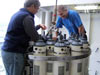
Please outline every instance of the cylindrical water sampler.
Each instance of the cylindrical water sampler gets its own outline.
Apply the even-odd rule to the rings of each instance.
[[[77,59],[79,60],[72,60],[71,63],[71,68],[70,75],[83,75],[83,60],[81,59]],[[83,46],[81,42],[78,40],[78,36],[77,35],[75,40],[73,40],[71,47],[71,55],[73,56],[77,56],[82,55],[82,51],[83,47],[81,46]]]
[[[88,43],[87,38],[85,34],[83,34],[80,39],[80,40],[83,44],[83,49],[84,47],[85,51],[89,51],[89,41]]]
[[[72,43],[75,38],[75,34],[73,33],[72,32],[69,38],[68,37],[68,41],[71,45]]]
[[[32,75],[31,72],[31,66],[30,68],[31,64],[30,66],[30,61],[27,56],[29,56],[27,54],[24,56],[25,60],[24,62],[25,64],[23,75]]]
[[[33,56],[46,56],[46,45],[42,39],[40,35],[39,39],[35,44],[33,48],[34,52]],[[33,75],[46,75],[46,61],[40,61],[36,60],[38,61],[34,61],[33,66]]]
[[[67,61],[54,61],[54,66],[53,75],[69,75],[69,62]],[[65,56],[69,56],[70,54],[69,50],[67,50],[66,45],[63,41],[62,38],[63,40],[63,36],[61,34],[59,39],[58,37],[58,42],[55,43],[54,51],[54,55],[57,56],[61,57]]]
[[[25,54],[24,55],[25,60],[24,61],[25,64],[24,69],[23,75],[32,75],[33,73],[32,74],[33,70],[33,65],[30,63],[34,63],[30,61],[28,57],[29,53],[30,55],[32,51],[33,53],[33,48],[34,42],[33,41],[29,41],[29,47],[27,49]]]
[[[70,51],[70,55],[71,54],[71,50],[69,41],[66,39],[66,34],[64,34],[63,42],[65,43],[66,47],[66,49]]]
[[[87,39],[86,35],[82,35],[80,39],[80,40],[83,44],[83,48],[84,54],[90,51],[89,44],[87,40]],[[83,75],[89,75],[88,71],[89,73],[88,67],[89,69],[89,57],[85,58],[84,57],[83,62],[84,70]]]
[[[55,42],[52,38],[52,34],[49,35],[50,38],[47,40],[46,45],[47,52],[47,56],[53,56],[54,54],[54,46]]]
[[[46,43],[47,44],[46,49],[47,47],[47,56],[54,56],[54,46],[55,42],[56,41],[52,40],[52,33],[51,35],[50,33],[49,38]],[[47,61],[47,75],[53,75],[53,61]]]

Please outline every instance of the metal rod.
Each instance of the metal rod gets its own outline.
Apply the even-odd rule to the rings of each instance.
[[[53,15],[52,20],[52,24],[55,25],[55,23],[57,15],[57,0],[56,1],[56,3],[54,7]]]

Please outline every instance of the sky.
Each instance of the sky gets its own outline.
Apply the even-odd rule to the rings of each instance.
[[[3,23],[8,23],[11,16],[12,15],[18,10],[19,10],[19,8],[23,7],[24,0],[1,0],[0,3],[0,24]]]
[[[4,35],[5,36],[8,24],[10,19],[13,14],[21,8],[23,7],[24,0],[1,0],[0,3],[0,41],[1,43],[4,39]]]

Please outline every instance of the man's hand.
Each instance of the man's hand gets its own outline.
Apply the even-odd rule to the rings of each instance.
[[[81,27],[78,27],[79,34],[84,33],[85,33],[85,31],[83,25],[79,26]]]
[[[39,24],[40,27],[44,30],[47,28],[44,24]]]

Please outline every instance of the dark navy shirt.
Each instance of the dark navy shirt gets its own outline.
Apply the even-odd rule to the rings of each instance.
[[[25,53],[29,45],[29,41],[33,40],[31,41],[37,41],[39,37],[39,35],[37,31],[38,28],[39,30],[40,26],[39,25],[35,27],[34,16],[34,14],[33,14],[26,9],[24,8],[21,9],[16,13],[13,15],[9,23],[7,31],[5,38],[4,45],[3,43],[2,50],[4,50],[10,52],[21,53]]]
[[[72,10],[68,10],[68,17],[64,18],[64,19],[59,16],[58,17],[56,27],[58,28],[62,28],[62,26],[66,26],[65,27],[68,31],[70,36],[71,33],[79,34],[78,31],[78,26],[79,28],[82,24],[82,22],[79,15],[76,11]]]

